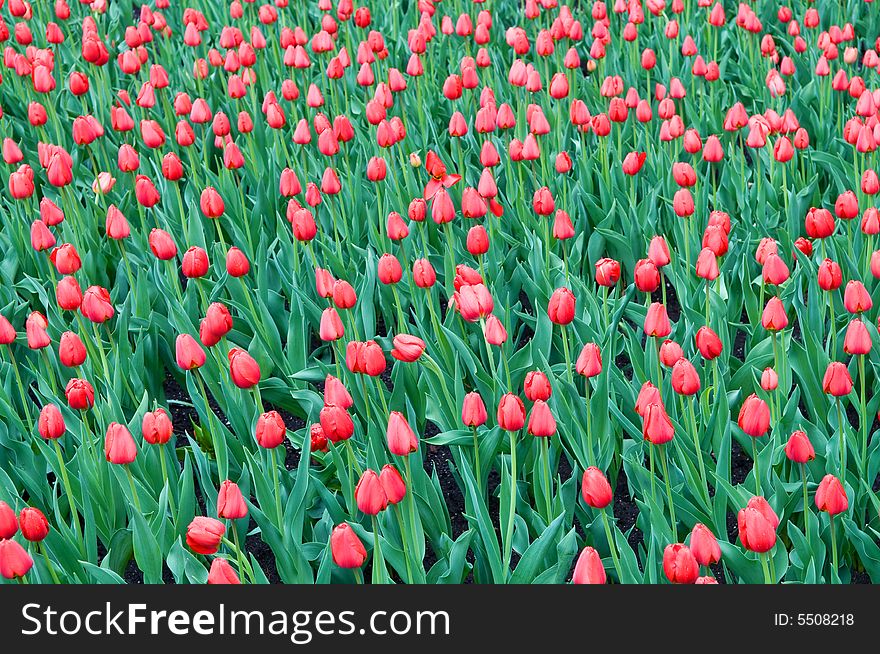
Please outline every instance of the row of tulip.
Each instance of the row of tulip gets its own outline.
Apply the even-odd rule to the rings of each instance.
[[[380,7],[351,0],[188,2],[152,0],[130,15],[121,2],[0,2],[3,71],[0,86],[4,221],[0,243],[0,573],[4,581],[55,583],[294,583],[533,583],[833,583],[880,578],[880,445],[875,441],[877,333],[872,299],[880,278],[877,150],[880,19],[868,2],[738,4],[706,0],[527,1],[395,0]]]

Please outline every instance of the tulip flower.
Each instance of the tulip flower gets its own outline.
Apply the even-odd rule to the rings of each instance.
[[[29,572],[33,565],[33,560],[24,548],[17,542],[13,540],[0,540],[0,575],[9,580],[22,578]]]
[[[828,514],[830,527],[830,536],[832,544],[832,553],[831,572],[832,580],[840,583],[838,571],[838,553],[834,518],[837,514],[846,512],[849,506],[848,497],[841,481],[835,476],[828,474],[822,480],[816,489],[815,500],[817,509]]]
[[[690,549],[686,545],[679,543],[667,545],[663,554],[663,568],[666,576],[670,583],[675,584],[694,584],[699,574],[699,564]]]
[[[775,583],[768,568],[767,553],[775,546],[777,537],[776,530],[779,520],[775,513],[763,497],[757,496],[748,501],[747,506],[739,511],[737,518],[740,540],[746,549],[759,554],[761,559],[764,570],[765,583]]]
[[[213,560],[208,574],[207,583],[210,585],[237,585],[242,583],[235,571],[225,558],[218,557]]]
[[[15,512],[6,502],[0,501],[0,541],[13,538],[18,531],[18,524]]]
[[[50,527],[47,518],[39,509],[32,507],[26,507],[19,513],[19,523],[22,536],[28,541],[38,543],[44,540],[49,533]]]
[[[333,561],[338,567],[351,569],[360,568],[367,559],[367,553],[362,543],[351,527],[346,523],[342,523],[334,528],[331,534],[330,541],[331,552]]]
[[[205,555],[215,554],[218,550],[226,530],[224,524],[218,520],[209,517],[197,516],[192,521],[187,528],[186,537],[186,543],[195,553]]]
[[[587,546],[581,552],[576,563],[572,579],[572,584],[606,584],[606,574],[599,554],[593,547]]]
[[[716,538],[709,528],[701,523],[697,523],[691,532],[689,548],[700,566],[709,566],[721,560],[721,550]]]

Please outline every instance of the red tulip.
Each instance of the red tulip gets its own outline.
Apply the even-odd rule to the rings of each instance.
[[[599,469],[595,467],[588,467],[583,474],[581,493],[585,503],[589,506],[595,509],[603,509],[611,503],[612,497],[612,490],[608,481],[604,473]]]
[[[241,583],[240,579],[233,568],[225,558],[217,557],[212,561],[207,580],[207,584],[212,585],[237,585]]]
[[[865,325],[861,320],[855,319],[850,322],[847,328],[844,341],[844,352],[851,355],[866,355],[871,351],[872,345],[872,339]]]
[[[240,519],[247,516],[248,510],[242,494],[237,484],[228,480],[221,482],[217,500],[217,513],[220,518],[232,520]]]
[[[206,358],[205,352],[193,337],[188,334],[179,334],[176,340],[176,357],[177,365],[183,370],[192,370],[200,367],[205,364]]]
[[[801,430],[796,430],[791,435],[785,446],[785,453],[787,458],[795,463],[803,464],[814,459],[816,455],[815,450],[806,433]]]
[[[606,574],[599,554],[594,548],[587,546],[581,552],[576,563],[572,579],[572,584],[606,584]]]
[[[26,507],[20,512],[19,519],[20,529],[23,537],[30,542],[39,542],[45,539],[48,534],[50,529],[48,521],[46,517],[39,509],[31,507]]]
[[[524,382],[524,389],[526,397],[531,401],[541,400],[545,401],[549,399],[552,393],[552,388],[548,379],[545,374],[539,371],[531,371],[526,374]]]
[[[0,575],[7,579],[22,578],[28,573],[33,565],[33,560],[24,548],[17,542],[13,540],[0,540]]]
[[[389,451],[393,454],[400,456],[406,456],[418,449],[418,441],[415,434],[403,414],[397,411],[391,411],[389,415],[386,436]]]
[[[646,335],[660,338],[664,338],[671,333],[671,326],[668,317],[665,305],[654,301],[648,308],[644,324],[644,330]]]
[[[105,457],[108,462],[119,465],[124,465],[132,463],[135,459],[137,454],[137,450],[135,442],[126,426],[115,422],[111,422],[108,427],[105,440],[104,449]]]
[[[674,391],[680,395],[691,396],[699,392],[701,385],[699,376],[694,366],[685,358],[680,358],[674,365],[672,369],[672,384]]]
[[[487,413],[485,405],[479,393],[475,392],[471,392],[465,395],[462,406],[462,421],[465,426],[472,427],[477,427],[485,424],[487,417]]]
[[[844,305],[848,312],[853,313],[862,313],[871,309],[872,305],[872,300],[870,294],[861,282],[857,280],[852,280],[846,285],[844,296]]]
[[[603,258],[596,262],[595,267],[595,273],[596,281],[600,286],[609,287],[614,286],[620,278],[621,271],[619,262],[609,258]]]
[[[387,507],[388,503],[387,497],[376,472],[370,469],[366,469],[362,475],[355,488],[355,499],[359,510],[368,515],[376,515]]]
[[[763,553],[772,549],[776,542],[776,529],[779,523],[779,519],[764,498],[756,496],[749,500],[746,508],[740,510],[737,517],[740,540],[746,549],[758,553]]]
[[[643,438],[651,443],[655,445],[661,445],[670,441],[674,436],[674,427],[671,420],[662,404],[656,403],[650,403],[644,408],[643,419]]]
[[[534,402],[529,418],[528,427],[528,433],[537,437],[552,437],[556,432],[556,422],[549,407],[545,401],[539,399]]]
[[[853,386],[853,382],[847,368],[843,363],[833,361],[829,363],[822,381],[822,388],[825,393],[837,397],[847,396],[852,390]]]
[[[69,380],[65,388],[65,394],[69,405],[72,409],[83,410],[90,408],[94,405],[94,391],[90,383],[86,380],[73,378]]]
[[[331,552],[334,563],[339,567],[349,569],[362,567],[367,558],[367,553],[362,543],[351,527],[346,523],[342,523],[334,528],[331,534],[330,541]]]
[[[157,445],[163,445],[168,442],[173,434],[173,425],[171,419],[163,408],[158,408],[154,411],[145,413],[142,420],[142,434],[145,441],[150,444]]]
[[[334,443],[346,440],[353,435],[354,427],[353,421],[347,411],[341,406],[330,404],[326,404],[321,410],[319,414],[320,425],[327,439]]]
[[[260,368],[257,362],[245,351],[240,348],[234,347],[229,352],[228,357],[230,369],[230,373],[233,383],[238,387],[244,389],[251,388],[259,383],[261,374]]]
[[[525,409],[524,404],[520,398],[512,393],[507,393],[500,398],[497,414],[497,421],[500,428],[506,431],[519,431],[525,423]]]
[[[0,541],[7,539],[11,539],[18,531],[18,524],[15,512],[6,502],[0,500]]]
[[[594,343],[587,343],[583,348],[576,362],[575,368],[577,372],[585,377],[590,378],[599,375],[602,371],[602,365],[601,352],[598,345]]]
[[[694,555],[686,545],[678,543],[667,545],[664,551],[663,558],[663,568],[666,576],[670,583],[677,584],[694,584],[699,575],[699,565]]]
[[[743,431],[748,435],[754,438],[758,438],[764,436],[770,428],[770,412],[766,402],[753,393],[746,398],[741,407],[738,418],[738,424]]]
[[[215,554],[219,548],[222,539],[226,531],[225,525],[220,521],[209,517],[197,516],[192,521],[187,528],[186,539],[187,544],[195,553],[205,555]]]
[[[425,342],[418,337],[407,334],[399,334],[393,338],[394,349],[391,352],[392,357],[400,361],[410,363],[418,360],[422,355],[425,349]]]
[[[721,560],[721,550],[716,538],[709,528],[701,523],[697,523],[691,532],[690,539],[690,549],[700,566],[708,566]]]
[[[572,292],[568,289],[563,287],[555,290],[550,299],[547,312],[552,323],[559,325],[568,325],[573,321],[575,313],[575,307],[576,301]]]
[[[41,410],[38,421],[38,432],[43,439],[48,440],[60,438],[66,432],[66,426],[60,411],[56,405],[52,404],[47,404]]]
[[[827,513],[831,516],[844,512],[848,509],[849,504],[846,492],[840,480],[833,475],[827,474],[821,481],[818,486],[815,495],[815,502],[818,509]]]
[[[342,382],[337,378],[328,374],[324,383],[324,403],[330,405],[336,405],[346,410],[354,404],[353,399]]]
[[[272,449],[282,444],[286,435],[286,427],[283,419],[277,411],[272,410],[261,414],[257,420],[255,431],[255,437],[259,446],[268,449]]]
[[[406,485],[398,470],[390,464],[386,464],[379,473],[379,481],[384,491],[389,505],[395,505],[402,501],[406,494]]]

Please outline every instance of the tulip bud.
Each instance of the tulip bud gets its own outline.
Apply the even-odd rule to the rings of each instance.
[[[346,523],[342,523],[334,528],[331,534],[330,541],[331,552],[334,563],[339,567],[349,569],[362,567],[367,558],[367,553],[362,543],[351,527]]]
[[[694,366],[685,358],[680,358],[674,365],[672,369],[672,384],[674,391],[680,395],[691,396],[699,392],[701,385],[699,376]]]
[[[355,499],[359,510],[368,515],[376,515],[387,507],[388,503],[387,497],[376,472],[370,469],[366,469],[362,475],[355,488]]]
[[[392,357],[400,361],[410,363],[418,360],[422,355],[425,349],[425,344],[423,340],[415,336],[407,334],[399,334],[393,338],[394,349],[391,352]]]
[[[207,580],[207,584],[212,585],[239,585],[241,582],[237,574],[233,568],[225,558],[217,557],[212,561]]]
[[[583,474],[581,494],[584,500],[587,505],[595,509],[603,509],[611,503],[612,497],[612,490],[608,481],[604,473],[599,469],[595,467],[588,467]]]
[[[552,391],[550,383],[545,374],[539,371],[531,371],[526,374],[524,382],[524,389],[526,397],[533,402],[539,400],[546,401],[550,398]]]
[[[69,380],[65,388],[65,394],[69,405],[72,409],[83,410],[90,408],[94,405],[94,391],[90,383],[86,380],[73,378]]]
[[[111,422],[107,430],[104,448],[105,457],[108,462],[119,465],[124,465],[132,463],[135,459],[137,454],[137,450],[135,442],[126,426],[115,422]]]
[[[577,373],[587,378],[590,378],[599,375],[602,371],[602,365],[601,352],[598,345],[594,343],[587,343],[584,346],[576,362],[575,366]]]
[[[709,566],[721,560],[721,550],[716,538],[709,528],[701,523],[697,523],[691,532],[690,539],[690,549],[700,566]]]
[[[25,539],[31,542],[39,542],[45,539],[50,529],[48,521],[44,514],[38,508],[28,507],[20,511],[19,519],[19,523],[22,535]]]
[[[699,574],[699,565],[694,555],[686,545],[678,543],[667,545],[664,551],[663,558],[663,566],[664,572],[668,580],[674,584],[694,584]]]
[[[384,491],[389,504],[394,505],[402,501],[406,494],[406,485],[399,472],[394,466],[387,464],[380,470],[379,479],[381,485]]]
[[[260,368],[258,364],[247,352],[240,348],[234,347],[229,351],[228,358],[230,369],[230,373],[233,383],[238,387],[244,389],[250,388],[258,384],[260,380],[261,374]]]
[[[218,550],[223,537],[226,531],[225,525],[220,521],[209,517],[197,516],[192,521],[187,528],[186,539],[186,543],[195,553],[205,555],[215,554]]]
[[[334,443],[346,440],[353,435],[354,427],[351,417],[343,407],[330,404],[326,404],[321,410],[319,414],[320,425],[327,439]]]
[[[15,512],[6,502],[0,500],[0,541],[7,539],[11,539],[18,531],[18,524]]]
[[[594,548],[587,546],[581,552],[576,563],[572,579],[572,584],[597,584],[601,585],[606,583],[606,575],[600,555]]]
[[[575,306],[576,302],[573,294],[568,288],[559,288],[553,292],[549,302],[547,312],[552,323],[559,325],[568,325],[573,321],[575,313]]]
[[[261,414],[257,420],[255,431],[255,437],[259,445],[266,449],[272,449],[282,444],[286,434],[286,427],[282,417],[277,411],[272,410]]]
[[[238,485],[231,481],[226,480],[221,483],[217,500],[217,513],[220,518],[232,520],[240,519],[246,517],[248,513],[247,507]]]
[[[671,441],[674,436],[674,427],[671,420],[662,404],[656,403],[652,403],[645,406],[643,417],[643,438],[651,443],[655,445],[660,445]]]
[[[386,435],[389,451],[393,454],[400,456],[406,456],[418,449],[418,441],[412,429],[409,425],[405,417],[399,412],[395,411],[391,411],[389,417]]]
[[[29,571],[33,565],[33,560],[24,548],[17,541],[11,540],[0,540],[0,575],[7,579],[23,578]]]
[[[47,404],[41,410],[38,421],[38,432],[43,439],[48,440],[60,438],[66,432],[66,426],[60,411],[56,405],[52,404]]]
[[[142,434],[145,441],[150,444],[157,445],[163,445],[167,443],[173,434],[173,423],[164,409],[159,408],[154,411],[145,413],[142,420]]]
[[[787,458],[795,463],[803,464],[814,459],[816,455],[815,450],[806,433],[801,430],[796,430],[791,435],[785,446],[785,453]]]
[[[853,386],[853,382],[846,366],[840,362],[833,361],[829,363],[822,381],[822,388],[825,393],[837,397],[842,397],[848,395],[852,390]]]
[[[192,336],[188,334],[179,334],[176,340],[176,361],[178,366],[183,370],[192,370],[200,367],[205,364],[206,358],[205,352]]]
[[[821,481],[818,486],[815,495],[815,502],[816,506],[819,510],[827,513],[832,517],[847,510],[849,505],[847,495],[842,483],[838,478],[828,473]]]
[[[524,404],[520,398],[512,393],[507,393],[500,398],[497,413],[497,421],[500,428],[506,431],[519,431],[525,423],[525,408]]]
[[[763,497],[757,496],[750,499],[746,507],[738,512],[737,518],[740,540],[746,549],[758,553],[763,553],[771,550],[776,543],[776,529],[779,523],[778,517]]]

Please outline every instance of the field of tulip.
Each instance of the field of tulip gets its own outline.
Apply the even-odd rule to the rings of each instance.
[[[873,297],[880,289],[880,221],[876,151],[880,138],[880,15],[871,1],[592,0],[273,0],[148,0],[0,0],[2,169],[0,257],[0,583],[880,583],[880,393],[880,355]]]

